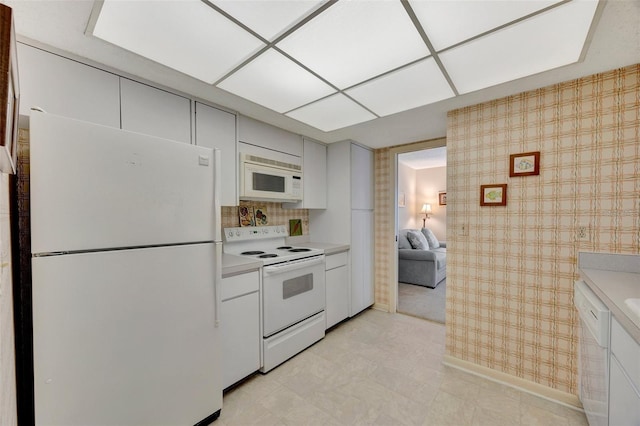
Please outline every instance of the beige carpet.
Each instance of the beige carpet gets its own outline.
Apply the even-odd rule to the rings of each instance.
[[[435,289],[422,286],[403,283],[398,283],[398,312],[441,323],[445,323],[445,307],[446,279],[437,285]]]

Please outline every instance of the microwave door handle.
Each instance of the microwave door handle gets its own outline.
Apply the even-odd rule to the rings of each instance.
[[[319,264],[324,263],[324,256],[319,256],[312,259],[303,259],[295,260],[285,263],[274,265],[266,266],[262,269],[265,275],[273,275],[291,271],[305,268]]]

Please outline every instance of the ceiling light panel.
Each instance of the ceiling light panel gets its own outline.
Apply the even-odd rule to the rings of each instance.
[[[243,1],[233,0],[213,0],[211,2],[248,27],[267,40],[271,41],[307,16],[325,2],[317,0],[286,0],[282,1],[274,0],[247,0]]]
[[[303,122],[321,130],[327,132],[359,123],[374,119],[376,116],[342,94],[336,94],[331,96],[290,112],[286,115],[299,121]]]
[[[466,93],[549,70],[578,61],[597,7],[598,1],[573,1],[531,18],[444,52],[438,55],[459,93]]]
[[[271,109],[281,113],[288,111],[335,92],[333,88],[277,51],[271,49],[261,55],[220,83],[218,87]]]
[[[342,89],[429,55],[428,50],[400,1],[370,1],[342,0],[333,5],[277,44],[278,47],[333,84]]]
[[[261,41],[199,0],[163,1],[152,2],[144,1],[125,1],[105,0],[93,31],[93,35],[135,53],[211,84],[226,74],[265,45]]]
[[[455,96],[453,91],[433,58],[429,58],[401,69],[346,91],[347,94],[380,116],[384,116],[432,103]]]
[[[410,0],[410,4],[433,46],[438,51],[508,23],[559,2],[557,1],[529,0],[509,1],[500,0],[496,1],[478,0],[454,1],[436,1]]]

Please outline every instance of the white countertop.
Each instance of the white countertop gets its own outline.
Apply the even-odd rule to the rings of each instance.
[[[616,269],[622,269],[616,271],[601,269],[602,266],[589,262],[580,262],[580,276],[594,292],[611,311],[613,315],[627,332],[634,338],[636,342],[640,343],[640,317],[630,309],[625,300],[631,298],[640,298],[640,273],[637,272],[636,264],[640,264],[640,256],[621,255],[631,262],[631,267],[627,268],[616,265]],[[613,255],[605,255],[608,260]],[[625,270],[633,272],[624,272]]]
[[[253,270],[257,270],[262,266],[262,262],[251,258],[222,253],[222,276],[225,277],[253,271]]]
[[[330,243],[310,242],[306,242],[301,244],[306,247],[323,250],[325,255],[329,255],[347,251],[351,248],[349,244],[334,244]]]

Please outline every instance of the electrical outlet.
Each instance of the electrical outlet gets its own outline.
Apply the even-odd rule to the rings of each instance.
[[[576,236],[577,240],[586,241],[590,240],[589,239],[589,230],[587,226],[578,226],[577,228],[577,232]]]

